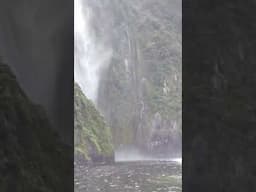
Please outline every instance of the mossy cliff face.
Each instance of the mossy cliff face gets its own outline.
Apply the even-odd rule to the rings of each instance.
[[[98,162],[106,161],[112,159],[113,153],[113,148],[111,142],[111,138],[110,129],[106,125],[103,118],[97,110],[91,101],[86,98],[79,86],[75,82],[74,89],[74,119],[75,129],[74,133],[75,137],[75,158],[82,159],[86,161],[100,161]]]
[[[181,5],[181,0],[163,0],[159,1],[151,0],[144,1],[130,0],[98,0],[96,1],[85,1],[92,10],[92,25],[97,37],[111,47],[112,51],[112,55],[108,66],[101,71],[101,75],[97,105],[104,116],[112,131],[115,147],[124,144],[136,144],[143,147],[150,145],[158,135],[161,141],[166,139],[161,137],[163,135],[169,138],[168,151],[181,151],[181,82],[182,79],[181,72]]]
[[[72,162],[72,156],[68,157],[71,151],[59,141],[58,137],[53,130],[50,125],[43,109],[39,106],[34,105],[24,93],[19,86],[15,78],[7,65],[0,63],[0,147],[0,191],[17,191],[21,192],[30,191],[46,192],[63,191],[68,191],[72,190],[67,186],[72,177],[72,164],[70,164],[70,170],[68,170],[68,163]]]

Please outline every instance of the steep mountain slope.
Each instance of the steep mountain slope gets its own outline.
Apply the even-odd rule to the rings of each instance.
[[[112,56],[105,70],[101,71],[101,77],[97,105],[106,118],[106,120],[112,129],[114,142],[116,147],[122,144],[128,144],[135,143],[143,148],[151,149],[153,142],[157,143],[161,145],[161,141],[167,140],[168,144],[163,146],[167,147],[169,151],[181,151],[181,44],[181,1],[177,0],[163,0],[159,1],[151,0],[144,1],[130,0],[97,0],[95,1],[84,1],[91,10],[92,26],[93,31],[98,40],[102,42],[112,50]]]
[[[11,72],[7,65],[0,63],[0,146],[0,191],[34,191],[43,192],[66,191],[71,191],[68,185],[69,181],[72,180],[72,150],[62,144],[58,136],[53,130],[50,125],[43,109],[39,106],[33,104],[21,89],[17,82],[15,77]]]
[[[74,120],[75,128],[74,132],[75,146],[75,160],[96,161],[106,161],[111,159],[113,155],[113,147],[111,141],[111,136],[110,129],[106,125],[103,118],[94,106],[94,104],[89,100],[85,96],[77,83],[75,83],[74,88]]]

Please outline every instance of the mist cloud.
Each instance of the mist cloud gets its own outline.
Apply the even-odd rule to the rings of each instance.
[[[100,78],[100,74],[102,69],[108,66],[112,53],[111,47],[108,47],[95,36],[95,32],[92,26],[92,17],[94,17],[93,13],[89,6],[87,5],[87,1],[75,0],[74,32],[75,32],[75,60],[74,73],[75,80],[81,87],[83,91],[89,99],[93,100],[96,104],[97,100],[98,90]]]

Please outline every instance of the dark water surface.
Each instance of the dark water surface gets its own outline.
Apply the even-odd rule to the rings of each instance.
[[[182,191],[182,179],[181,175],[182,171],[182,165],[176,162],[160,162],[156,161],[154,162],[126,162],[118,163],[111,165],[102,165],[90,167],[86,166],[75,166],[75,192],[178,192]]]

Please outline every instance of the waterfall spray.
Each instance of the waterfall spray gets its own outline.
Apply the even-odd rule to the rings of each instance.
[[[87,4],[87,0],[74,0],[75,7],[74,14],[74,21],[75,43],[75,60],[74,73],[75,80],[81,87],[86,96],[90,99],[95,103],[97,103],[97,99],[99,83],[100,79],[100,74],[103,68],[107,67],[111,57],[112,53],[111,48],[107,47],[95,37],[95,32],[92,26],[92,21],[93,13],[90,8]]]

